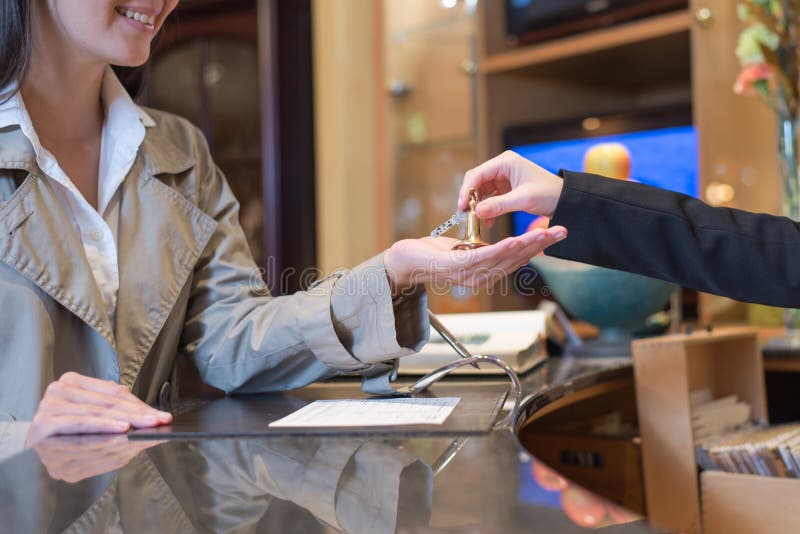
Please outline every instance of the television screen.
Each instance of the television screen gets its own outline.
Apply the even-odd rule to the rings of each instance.
[[[516,144],[512,143],[508,147],[522,156],[555,173],[562,169],[583,172],[587,152],[598,145],[621,144],[627,152],[630,180],[695,196],[699,195],[698,166],[698,143],[696,129],[691,124],[637,130],[635,121],[624,121],[620,123],[634,127],[629,131],[591,137],[582,132],[576,138],[541,142]],[[536,216],[527,213],[519,212],[512,215],[513,234],[518,235],[525,232]],[[539,135],[546,134],[546,128],[539,129]],[[562,123],[560,131],[564,132]]]

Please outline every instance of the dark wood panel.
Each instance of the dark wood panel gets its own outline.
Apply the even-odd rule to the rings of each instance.
[[[311,0],[183,0],[163,30],[154,55],[158,58],[183,45],[200,42],[199,55],[214,40],[222,39],[246,42],[258,47],[259,59],[258,85],[261,129],[261,191],[263,210],[263,247],[263,256],[259,260],[265,268],[265,279],[273,294],[289,293],[302,288],[300,273],[316,265],[316,227],[312,55]],[[200,72],[195,91],[201,103],[199,114],[188,118],[197,124],[208,137],[213,152],[215,144],[210,95]],[[241,161],[227,162],[221,154],[215,154],[219,165],[234,170]],[[236,187],[236,178],[231,170],[228,177],[239,194],[248,188]],[[206,65],[208,58],[199,57],[199,64]]]
[[[281,179],[282,189],[281,202],[282,206],[281,223],[283,228],[291,230],[284,233],[281,251],[285,266],[294,268],[298,274],[289,279],[284,291],[293,292],[303,288],[301,284],[310,282],[300,278],[300,272],[317,266],[316,247],[316,211],[313,80],[311,0],[280,0],[278,12],[278,79],[279,105]]]

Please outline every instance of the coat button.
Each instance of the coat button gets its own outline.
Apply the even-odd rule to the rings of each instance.
[[[162,410],[169,411],[171,408],[171,385],[169,381],[165,381],[162,385],[159,392],[158,401],[159,409]]]
[[[99,241],[103,239],[103,234],[102,230],[96,229],[97,230],[93,230],[90,234],[90,237],[95,241]]]

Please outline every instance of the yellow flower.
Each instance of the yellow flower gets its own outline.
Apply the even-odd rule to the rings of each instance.
[[[765,58],[761,50],[760,44],[772,50],[776,50],[779,44],[779,37],[774,33],[761,24],[757,24],[745,29],[740,35],[736,50],[736,54],[742,65],[747,65],[765,62]]]

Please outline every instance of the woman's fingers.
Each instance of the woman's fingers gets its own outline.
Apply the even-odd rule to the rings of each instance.
[[[84,391],[96,393],[98,396],[93,398],[102,398],[99,396],[104,396],[112,399],[146,408],[153,409],[132,394],[128,388],[118,383],[99,379],[82,375],[72,372],[67,372],[56,383],[61,384],[65,384]]]
[[[470,190],[476,190],[481,200],[477,211],[480,218],[489,220],[503,213],[514,211],[524,211],[541,215],[550,216],[554,211],[563,188],[563,180],[554,174],[513,152],[507,151],[466,172],[459,194],[459,208],[465,210],[468,205]]]
[[[498,243],[470,251],[454,251],[447,254],[445,259],[437,262],[434,275],[437,281],[449,281],[460,286],[471,287],[493,284],[512,273],[524,265],[533,257],[543,250],[566,237],[567,233],[565,228],[560,226],[547,229],[535,229],[520,236],[507,238]]]
[[[482,219],[493,219],[501,215],[517,211],[527,211],[530,203],[530,195],[526,190],[524,185],[512,191],[498,196],[486,198],[478,203],[475,211],[477,216]]]
[[[118,397],[85,389],[58,381],[51,384],[48,388],[48,393],[53,397],[71,404],[75,404],[84,406],[89,405],[95,410],[99,408],[105,413],[112,413],[119,417],[132,423],[136,420],[154,419],[156,423],[160,421],[168,422],[169,416],[166,412],[160,412],[144,403],[129,393]],[[50,401],[45,404],[45,408],[49,407]]]
[[[466,251],[450,251],[445,254],[443,259],[435,263],[435,280],[440,281],[448,281],[464,287],[471,287],[475,285],[475,281],[485,275],[496,266],[500,260],[522,245],[514,238],[508,238],[500,242],[477,249]]]
[[[105,381],[72,373],[66,373],[62,378],[48,386],[45,398],[54,397],[78,404],[86,404],[115,410],[116,413],[123,412],[131,416],[155,418],[165,423],[172,419],[168,412],[161,412],[151,407],[136,397],[125,387],[117,383]]]
[[[85,376],[69,372],[48,386],[36,412],[26,440],[26,446],[32,446],[49,436],[60,434],[95,434],[127,432],[131,427],[150,427],[171,422],[172,418],[171,414],[154,409],[135,397],[127,388],[116,383]]]
[[[73,372],[66,372],[59,378],[58,382],[64,383],[99,393],[123,397],[132,395],[126,387],[118,383],[99,379],[83,375]]]
[[[547,230],[542,229],[536,230],[520,236],[521,239],[526,238],[523,242],[525,243],[522,250],[519,254],[507,257],[497,266],[510,274],[529,262],[531,258],[535,256],[547,248],[564,239],[567,235],[566,230],[562,227],[555,227]],[[526,234],[533,234],[529,238]]]
[[[458,205],[460,209],[465,210],[468,206],[470,188],[480,192],[484,184],[497,182],[500,183],[508,181],[510,172],[509,161],[509,153],[503,153],[477,166],[466,173],[459,194],[459,201]],[[498,187],[494,185],[491,187]]]
[[[91,434],[114,433],[123,433],[128,431],[132,425],[127,422],[105,417],[88,415],[58,415],[41,417],[37,414],[27,437],[26,446],[34,446],[47,437],[59,434]]]
[[[156,426],[164,422],[160,416],[158,411],[151,408],[149,411],[145,411],[136,409],[132,410],[128,410],[121,408],[101,406],[96,404],[91,404],[76,402],[64,402],[54,409],[58,412],[53,415],[90,415],[100,417],[104,417],[126,422],[132,426],[138,428],[144,428]]]

